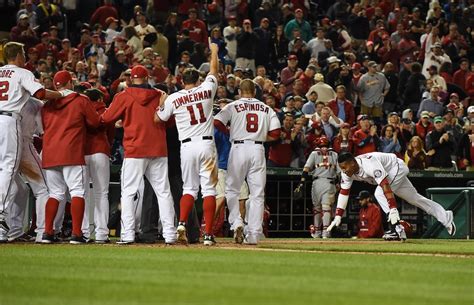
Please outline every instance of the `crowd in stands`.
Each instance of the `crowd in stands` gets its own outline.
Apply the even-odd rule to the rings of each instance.
[[[24,43],[28,61],[26,65],[47,88],[53,88],[52,77],[59,70],[69,70],[79,85],[99,88],[105,94],[104,101],[108,105],[116,94],[130,84],[130,68],[139,63],[149,69],[149,84],[170,93],[183,89],[181,74],[185,68],[196,67],[204,77],[209,70],[208,37],[219,46],[220,69],[216,105],[223,99],[233,100],[239,98],[239,82],[245,78],[252,78],[257,85],[257,98],[277,111],[282,123],[281,140],[267,144],[268,165],[276,167],[302,167],[320,136],[325,135],[336,152],[350,151],[357,155],[375,151],[393,153],[404,159],[411,169],[474,170],[474,0],[344,0],[326,1],[292,0],[213,0],[203,1],[181,0],[129,1],[124,0],[84,1],[73,0],[53,1],[45,0],[37,1],[27,0],[22,2],[17,15],[17,25],[11,29],[10,40]],[[120,162],[120,131],[116,136],[114,162]],[[92,4],[91,14],[82,15],[77,12]]]

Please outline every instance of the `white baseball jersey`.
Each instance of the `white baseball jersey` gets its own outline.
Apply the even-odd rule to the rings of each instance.
[[[42,132],[41,109],[44,106],[42,101],[32,97],[30,97],[29,100],[21,110],[20,113],[22,118],[21,123],[22,135],[24,139],[31,142],[34,134]]]
[[[218,86],[216,77],[212,75],[208,75],[203,83],[197,87],[187,90],[184,89],[172,94],[165,100],[164,105],[158,110],[158,115],[161,120],[167,121],[174,113],[180,141],[185,139],[200,136],[214,136],[213,113],[213,102]]]
[[[361,155],[355,157],[356,161],[359,165],[359,172],[355,173],[352,177],[348,177],[345,173],[340,174],[342,178],[341,189],[350,189],[352,184],[353,180],[362,181],[366,182],[373,185],[380,185],[383,179],[387,178],[389,172],[395,169],[399,168],[398,159],[395,154],[387,153],[374,152]]]
[[[0,68],[0,111],[4,111],[13,112],[19,114],[21,110],[32,94],[33,95],[39,90],[45,88],[35,78],[31,71],[13,65],[6,65]]]
[[[216,119],[220,121],[225,125],[230,121],[230,141],[239,140],[266,141],[268,132],[273,130],[280,129],[281,125],[275,112],[268,106],[256,99],[252,98],[242,98],[227,105],[216,115]]]

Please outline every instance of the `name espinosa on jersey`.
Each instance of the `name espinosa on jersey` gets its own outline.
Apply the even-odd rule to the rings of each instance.
[[[242,104],[238,104],[234,105],[236,112],[251,111],[259,111],[267,113],[269,113],[269,107],[266,107],[264,104],[260,103],[240,103]]]
[[[180,106],[185,105],[189,103],[197,102],[208,99],[212,99],[212,91],[210,90],[203,90],[205,91],[200,91],[182,96],[179,97],[172,102],[175,109],[179,108]]]

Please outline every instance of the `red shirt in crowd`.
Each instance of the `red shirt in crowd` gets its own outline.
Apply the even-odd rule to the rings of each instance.
[[[98,23],[102,25],[105,28],[107,28],[106,20],[108,17],[112,17],[116,19],[118,19],[118,13],[116,8],[111,4],[106,4],[96,9],[92,16],[90,20],[90,25],[92,26]]]
[[[425,127],[420,120],[415,126],[415,131],[416,135],[420,137],[424,142],[426,137],[426,136],[429,132],[433,130],[434,128],[433,124],[430,122],[427,123],[429,124]]]
[[[468,77],[471,73],[469,71],[465,71],[461,69],[458,69],[453,75],[453,82],[463,90],[466,91],[466,81]]]
[[[269,160],[279,166],[284,167],[289,167],[292,160],[292,149],[291,130],[282,129],[282,133],[286,133],[284,139],[280,138],[279,142],[271,146],[269,152]]]
[[[196,42],[207,44],[208,42],[208,37],[207,28],[205,24],[202,20],[196,19],[197,20],[193,21],[190,19],[183,21],[181,29],[182,30],[186,28],[188,29],[190,33],[189,35],[190,39]]]
[[[381,211],[378,205],[370,203],[366,206],[361,208],[359,214],[359,232],[357,236],[359,238],[378,238],[382,237],[384,233],[382,223]]]
[[[158,67],[154,67],[152,71],[152,75],[155,79],[156,84],[157,83],[160,83],[165,82],[166,79],[170,73],[169,69],[167,67],[163,67],[159,68]]]
[[[354,108],[352,102],[346,99],[345,101],[344,99],[344,106],[345,118],[344,122],[348,123],[352,126],[356,120]],[[336,98],[332,100],[328,101],[327,105],[333,112],[336,116],[338,115],[339,111],[339,105]]]
[[[95,110],[90,101],[87,97],[74,92],[52,103],[46,103],[42,109],[42,120],[44,131],[43,141],[42,162],[43,168],[48,168],[60,166],[85,165],[85,149],[86,127],[93,128],[97,128],[100,123],[99,115]]]
[[[166,127],[164,123],[154,123],[153,119],[161,98],[163,91],[157,89],[134,87],[129,87],[117,94],[108,108],[101,116],[102,121],[106,123],[111,123],[121,119],[123,124],[124,132],[123,143],[125,158],[146,158],[167,157],[166,134]]]
[[[359,143],[360,144],[369,137],[369,131],[365,132],[361,129],[360,129],[355,132],[353,137],[354,147],[354,153],[356,156],[359,155],[377,151],[377,147],[375,142],[375,138],[376,136],[369,140],[364,144],[366,145],[359,146]]]

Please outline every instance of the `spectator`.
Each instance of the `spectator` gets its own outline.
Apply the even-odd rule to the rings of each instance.
[[[354,145],[353,139],[351,138],[350,133],[350,125],[347,123],[343,123],[340,128],[339,131],[338,135],[334,138],[332,146],[333,148],[338,154],[342,152],[348,152],[353,153]]]
[[[90,25],[94,25],[98,23],[102,25],[103,27],[107,27],[108,26],[106,20],[110,17],[116,19],[119,17],[118,13],[116,9],[113,5],[112,0],[103,0],[104,4],[96,9],[92,15],[90,19]]]
[[[359,203],[360,207],[358,224],[359,230],[357,237],[360,238],[380,238],[384,233],[382,223],[382,215],[380,207],[376,203],[374,199],[371,194],[367,191],[361,191],[356,199]]]
[[[120,34],[117,30],[119,26],[119,20],[113,17],[108,17],[105,21],[105,27],[106,29],[105,34],[106,50],[110,46],[116,37]]]
[[[317,93],[318,97],[318,101],[322,101],[323,103],[327,103],[327,102],[336,98],[336,93],[335,93],[333,88],[324,82],[324,76],[320,73],[316,73],[314,79],[316,83],[309,90],[307,94],[306,92],[306,96],[309,100],[309,94],[314,91]]]
[[[293,85],[296,79],[299,79],[302,74],[303,74],[303,70],[297,67],[298,63],[298,59],[296,55],[289,55],[287,63],[287,67],[282,70],[280,74],[281,80],[281,81],[286,87],[286,93],[289,93],[293,91]]]
[[[433,85],[438,86],[441,91],[446,92],[447,90],[447,84],[444,78],[439,75],[438,72],[438,68],[434,65],[433,65],[428,68],[428,72],[429,76],[427,79],[428,80],[432,80],[433,84]]]
[[[268,159],[267,166],[272,167],[289,167],[292,160],[293,152],[294,137],[292,137],[292,130],[294,126],[294,119],[293,115],[289,114],[285,114],[282,126],[279,140],[270,143],[269,155]]]
[[[401,147],[400,143],[398,139],[398,130],[397,130],[391,125],[386,125],[382,130],[382,135],[380,138],[380,147],[379,151],[386,153],[393,153],[400,157]]]
[[[307,148],[307,146],[304,129],[305,117],[301,117],[297,118],[291,133],[291,137],[293,142],[293,154],[292,161],[290,166],[296,168],[300,168],[304,167],[306,160],[305,156],[305,152]]]
[[[430,77],[428,68],[435,65],[438,70],[444,62],[451,62],[451,60],[447,54],[445,54],[440,43],[436,43],[431,46],[431,51],[427,53],[424,62],[422,72],[424,74],[425,78],[429,78]]]
[[[260,22],[260,26],[253,30],[258,40],[258,48],[256,48],[255,61],[255,65],[261,65],[269,67],[272,36],[270,29],[270,24],[268,18],[263,18]]]
[[[237,42],[236,37],[238,33],[240,30],[237,26],[237,21],[235,16],[233,15],[232,15],[227,18],[228,24],[228,26],[223,29],[223,35],[225,40],[227,52],[227,54],[229,58],[232,62],[235,62],[236,58],[237,48]]]
[[[371,152],[376,152],[379,145],[379,139],[377,135],[377,125],[371,125],[371,123],[368,116],[363,115],[359,121],[360,128],[355,132],[353,136],[354,148],[354,152],[355,156]]]
[[[394,64],[391,62],[387,62],[384,67],[384,75],[390,85],[390,88],[384,100],[383,105],[383,109],[385,113],[389,113],[400,109],[400,101],[399,97],[397,93],[399,81],[399,77],[394,68]]]
[[[21,9],[17,12],[16,16],[17,18],[17,22],[20,21],[22,15],[25,14],[28,16],[28,22],[31,28],[35,28],[38,24],[37,23],[37,15],[34,9],[33,2],[32,0],[27,0],[21,5],[20,6]],[[24,4],[24,8],[21,8],[23,4]]]
[[[418,170],[424,170],[426,167],[426,162],[427,156],[424,147],[423,141],[419,136],[415,136],[411,138],[411,139],[408,145],[404,160],[407,165],[409,169]]]
[[[290,95],[285,98],[285,106],[281,108],[280,112],[278,113],[280,120],[282,122],[287,115],[287,114],[292,116],[292,118],[296,117],[297,113],[297,111],[295,107],[295,103],[294,96]]]
[[[163,64],[163,60],[161,55],[157,53],[154,57],[153,64],[153,70],[152,75],[155,79],[156,83],[160,83],[164,82],[170,73],[169,69],[165,66]]]
[[[369,115],[376,119],[380,120],[383,116],[383,110],[382,108],[385,96],[389,93],[390,85],[384,75],[376,70],[377,63],[373,61],[368,63],[368,72],[361,77],[358,84],[358,91],[360,92],[361,106],[361,113]]]
[[[256,70],[255,61],[256,48],[258,44],[258,39],[257,35],[253,32],[251,22],[249,19],[245,19],[243,23],[243,28],[237,35],[237,46],[236,63],[236,67],[244,69],[249,68],[254,74]]]
[[[163,32],[164,36],[168,39],[169,50],[168,52],[169,56],[168,61],[168,67],[173,69],[176,64],[178,60],[178,56],[180,53],[178,50],[178,36],[180,32],[180,28],[177,22],[177,14],[173,12],[170,13],[164,26]],[[189,36],[189,30],[188,33]]]
[[[38,27],[38,32],[41,33],[49,30],[49,27],[53,25],[57,26],[59,22],[63,20],[62,13],[60,7],[55,4],[51,4],[49,0],[41,0],[41,2],[37,5],[36,10],[37,19],[39,28]]]
[[[299,78],[302,82],[302,90],[306,93],[308,92],[310,88],[314,83],[314,75],[315,75],[317,71],[316,66],[312,65],[308,65],[305,70],[303,74],[301,74]]]
[[[355,121],[355,114],[353,105],[350,101],[346,99],[346,88],[343,84],[336,87],[336,99],[330,100],[327,104],[334,114],[336,114],[339,119],[350,124],[350,126],[354,125]]]
[[[316,58],[318,58],[320,52],[326,52],[327,50],[324,43],[325,39],[325,35],[324,28],[320,27],[318,27],[316,33],[316,37],[315,37],[308,41],[307,46],[311,53],[311,57]]]
[[[330,141],[332,141],[335,136],[337,135],[338,129],[342,124],[343,123],[333,112],[329,107],[323,107],[320,115],[319,122],[320,122],[325,134]]]
[[[472,120],[466,124],[467,128],[466,132],[462,136],[457,154],[459,162],[459,168],[468,171],[474,171],[474,119],[470,119]]]
[[[439,116],[434,118],[434,128],[426,137],[426,147],[428,151],[428,155],[432,155],[431,162],[427,170],[452,170],[452,163],[451,154],[456,151],[455,142],[452,134],[448,133],[445,128],[445,122],[443,117]],[[433,153],[429,151],[434,150]]]
[[[412,64],[411,69],[412,74],[408,78],[406,85],[403,91],[403,99],[405,107],[409,107],[411,109],[415,112],[417,112],[419,108],[420,103],[422,99],[422,94],[426,86],[426,79],[421,72],[422,66],[416,62]]]
[[[22,43],[25,45],[25,49],[28,49],[34,46],[38,41],[37,37],[35,32],[29,23],[29,18],[27,14],[22,14],[19,18],[17,25],[12,28],[10,32],[10,40],[13,41]]]
[[[416,125],[415,130],[416,135],[420,137],[424,142],[426,138],[426,135],[434,129],[434,127],[430,120],[430,115],[428,111],[422,111],[420,115],[420,119]]]
[[[430,91],[430,97],[422,101],[418,110],[418,112],[417,117],[420,118],[423,111],[428,111],[430,117],[433,117],[443,115],[444,111],[444,107],[442,101],[439,97],[440,88],[437,86],[433,86]]]
[[[459,64],[459,68],[458,70],[454,72],[453,79],[454,84],[456,85],[464,91],[466,91],[466,82],[467,78],[472,74],[469,70],[469,60],[465,58],[464,58],[460,60]]]
[[[309,91],[308,101],[303,105],[302,112],[306,115],[313,115],[316,111],[316,104],[318,97],[318,95],[316,91],[311,91],[310,93]]]
[[[301,38],[306,42],[308,42],[312,37],[312,32],[311,27],[308,21],[304,20],[303,11],[300,9],[296,9],[295,12],[295,19],[291,20],[286,24],[284,29],[285,35],[288,40],[292,40],[293,38],[293,31],[295,28],[300,30]]]
[[[194,8],[190,8],[188,12],[189,19],[182,22],[181,30],[188,29],[189,31],[189,35],[190,39],[196,42],[204,44],[208,44],[208,36],[207,29],[205,24],[202,20],[198,19],[197,10]]]
[[[313,121],[311,125],[311,129],[309,131],[306,136],[306,139],[307,147],[305,155],[308,156],[318,145],[319,139],[321,136],[325,136],[324,131],[319,121]]]
[[[48,53],[53,53],[56,57],[57,53],[57,49],[56,46],[50,43],[50,34],[47,32],[43,32],[41,35],[41,42],[36,45],[35,48],[38,52],[39,56],[39,58],[45,59]]]
[[[136,58],[140,60],[142,59],[143,48],[143,44],[139,37],[138,36],[136,31],[134,27],[130,26],[128,26],[124,28],[124,30],[125,36],[127,40],[127,44],[130,48],[130,52],[133,54],[133,58]]]
[[[288,50],[289,40],[285,37],[282,25],[278,25],[276,29],[275,33],[272,37],[271,60],[273,70],[280,71],[285,67],[287,63],[286,59],[288,56]]]
[[[447,108],[444,114],[445,124],[445,130],[452,135],[456,144],[456,148],[459,145],[461,138],[463,134],[463,130],[462,126],[458,123],[458,120],[454,113],[453,109]]]
[[[403,143],[402,150],[406,150],[405,144],[409,142],[414,135],[415,131],[415,123],[409,118],[402,118],[401,123],[400,134],[399,134],[401,142]]]

